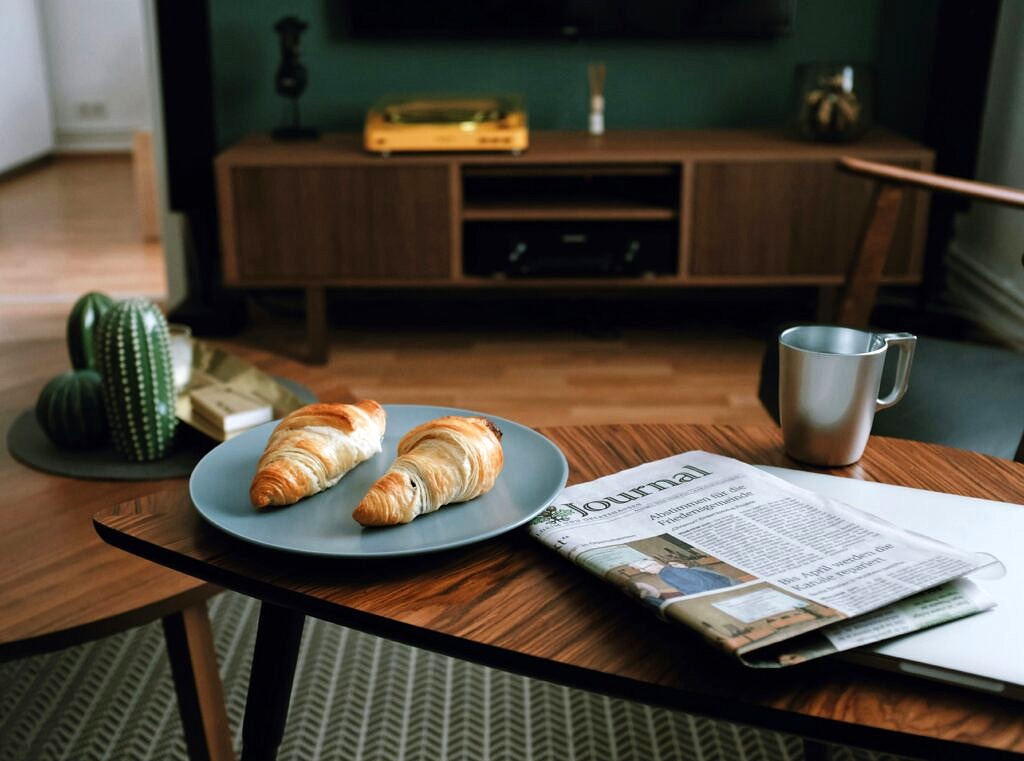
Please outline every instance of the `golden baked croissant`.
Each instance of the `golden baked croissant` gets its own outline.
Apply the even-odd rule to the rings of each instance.
[[[503,466],[503,455],[500,430],[485,418],[446,416],[423,424],[412,429],[400,440],[397,450],[398,456],[386,474],[375,483],[353,513],[354,519],[364,526],[383,526],[408,523],[419,515],[434,511],[446,504],[467,501],[491,490]]]
[[[290,504],[331,487],[353,468],[380,451],[386,420],[385,410],[376,401],[364,400],[355,405],[320,403],[305,406],[287,415],[274,430],[257,465],[257,471],[250,488],[250,500],[257,508]]]

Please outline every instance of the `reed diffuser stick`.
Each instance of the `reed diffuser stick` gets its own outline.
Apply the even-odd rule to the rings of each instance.
[[[605,130],[604,115],[605,102],[604,90],[606,75],[606,67],[604,63],[590,63],[587,70],[590,93],[589,133],[593,135],[603,135]]]

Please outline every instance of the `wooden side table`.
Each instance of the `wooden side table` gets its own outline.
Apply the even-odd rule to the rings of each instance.
[[[102,542],[91,525],[91,516],[114,503],[153,493],[179,494],[188,487],[184,478],[162,481],[88,481],[47,475],[15,462],[4,446],[0,451],[0,481],[4,486],[4,502],[0,509],[0,661],[60,649],[161,619],[189,752],[193,761],[235,759],[206,606],[206,599],[220,591],[218,586],[123,553]],[[262,369],[331,392],[331,401],[352,401],[351,393],[321,371],[261,352],[235,350]],[[6,431],[14,419],[31,401],[39,388],[25,388],[0,399],[0,430]]]
[[[89,516],[113,501],[161,490],[180,490],[183,480],[134,482],[83,481],[40,473],[15,462],[5,449],[0,454],[0,482],[5,485],[5,503],[0,511],[0,660],[57,650],[161,619],[191,759],[232,759],[233,753],[210,626],[205,607],[207,598],[220,591],[216,586],[118,552],[100,540],[90,526]]]
[[[796,734],[819,741],[852,745],[925,758],[1001,758],[1024,753],[1024,718],[1019,703],[827,659],[774,673],[746,669],[680,628],[665,624],[518,530],[479,544],[434,555],[372,562],[316,559],[273,552],[229,537],[200,520],[183,488],[131,500],[96,515],[95,528],[107,542],[150,560],[263,600],[243,732],[245,759],[274,758],[283,731],[299,639],[305,614],[465,659],[598,692]],[[680,452],[701,448],[758,464],[797,465],[784,456],[777,429],[674,425],[612,425],[543,430],[563,449],[570,463],[570,484]],[[843,476],[1011,502],[1024,502],[1024,466],[967,452],[902,440],[875,438],[860,463],[828,472]]]

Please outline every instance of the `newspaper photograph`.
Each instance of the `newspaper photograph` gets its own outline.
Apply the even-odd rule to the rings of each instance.
[[[715,645],[754,667],[782,667],[933,626],[990,608],[995,603],[963,576],[999,562],[990,556],[967,552],[897,527],[869,513],[796,486],[737,460],[700,451],[678,455],[568,488],[530,524],[531,534],[575,563],[616,586],[664,618],[687,625]]]

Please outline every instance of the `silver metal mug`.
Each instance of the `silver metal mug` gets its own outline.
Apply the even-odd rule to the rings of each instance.
[[[917,337],[908,333],[876,333],[848,328],[819,325],[807,325],[784,330],[779,337],[779,399],[780,419],[787,453],[795,459],[815,465],[840,466],[855,462],[863,455],[876,411],[896,405],[906,392]],[[878,395],[886,353],[891,345],[899,349],[893,389],[882,399]]]

